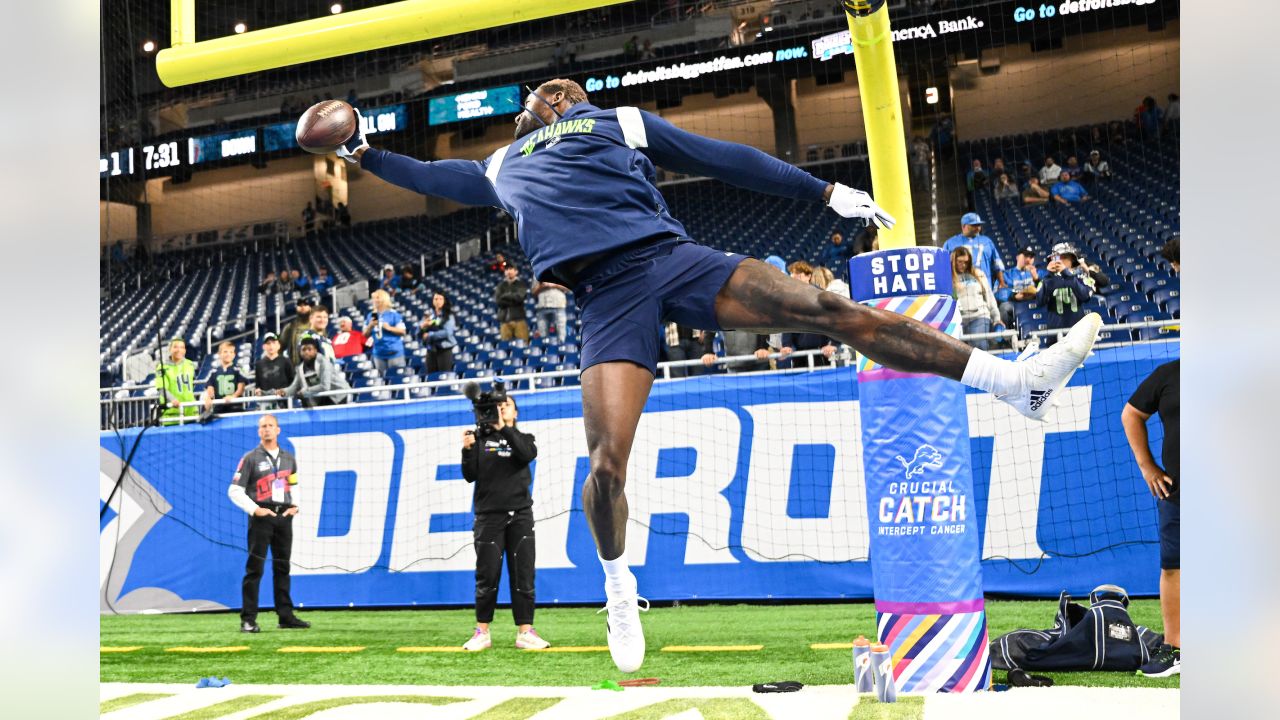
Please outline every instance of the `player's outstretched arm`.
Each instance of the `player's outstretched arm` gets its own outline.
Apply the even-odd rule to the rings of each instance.
[[[877,206],[867,193],[839,184],[832,185],[790,164],[749,146],[705,137],[680,129],[658,116],[639,109],[623,107],[618,109],[618,118],[628,145],[643,153],[658,165],[682,172],[715,178],[731,184],[760,192],[798,199],[821,201],[843,216],[872,220],[882,227],[891,228],[895,222],[892,216]]]
[[[451,160],[424,162],[395,153],[370,147],[363,130],[363,122],[357,109],[356,132],[337,151],[338,155],[349,162],[355,163],[386,181],[421,194],[445,198],[467,205],[501,207],[491,183],[485,175],[486,164],[477,161]]]

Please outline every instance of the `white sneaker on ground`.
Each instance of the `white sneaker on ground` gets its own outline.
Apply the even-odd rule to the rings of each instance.
[[[1016,362],[1022,374],[1023,392],[999,397],[1028,418],[1042,421],[1055,404],[1060,392],[1091,352],[1103,323],[1101,316],[1096,313],[1090,313],[1074,325],[1060,341],[1046,350],[1033,354],[1023,353]]]
[[[469,652],[475,652],[484,650],[491,647],[491,637],[489,632],[476,628],[472,637],[463,645],[463,649]]]
[[[649,611],[649,601],[637,595],[631,595],[606,602],[606,606],[599,611],[608,613],[606,622],[608,646],[613,660],[620,671],[626,673],[634,672],[640,668],[644,659],[645,651],[645,641],[639,615],[640,611]]]
[[[531,628],[530,630],[523,632],[518,632],[515,641],[515,647],[518,649],[529,649],[538,650],[545,649],[551,646],[549,642],[539,636],[535,629]]]

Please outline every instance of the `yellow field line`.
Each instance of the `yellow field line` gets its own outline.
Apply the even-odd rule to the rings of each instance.
[[[532,652],[559,652],[568,653],[591,652],[603,652],[609,649],[607,646],[552,646],[538,650],[532,650]]]
[[[180,646],[167,648],[166,647],[165,652],[184,653],[209,653],[238,652],[250,650],[249,646],[202,647]]]
[[[132,652],[140,649],[144,646],[100,646],[100,653],[123,653]]]
[[[673,645],[660,648],[664,652],[731,652],[758,651],[762,649],[764,645],[726,645],[722,646],[710,645],[691,646],[683,645]]]
[[[397,648],[397,652],[412,653],[437,653],[460,652],[467,652],[462,646],[407,646]]]
[[[814,643],[809,645],[810,649],[817,650],[850,650],[853,646],[852,641],[847,643]]]
[[[366,646],[286,646],[278,648],[277,652],[284,653],[351,653],[363,651]]]

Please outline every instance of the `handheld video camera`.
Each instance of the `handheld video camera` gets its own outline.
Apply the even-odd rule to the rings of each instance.
[[[500,416],[500,406],[507,401],[505,382],[502,378],[495,378],[489,392],[482,392],[480,386],[474,382],[467,382],[464,387],[464,395],[472,402],[477,428],[477,435],[483,436],[493,431],[493,426],[499,422]]]

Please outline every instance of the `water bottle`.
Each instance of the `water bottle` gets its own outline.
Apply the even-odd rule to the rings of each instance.
[[[854,672],[855,688],[858,693],[868,693],[874,691],[874,683],[871,665],[871,644],[865,637],[860,635],[853,643],[852,653]]]
[[[883,644],[875,644],[870,647],[870,657],[875,680],[877,699],[881,702],[896,702],[896,687],[893,672],[893,665],[888,646]]]

